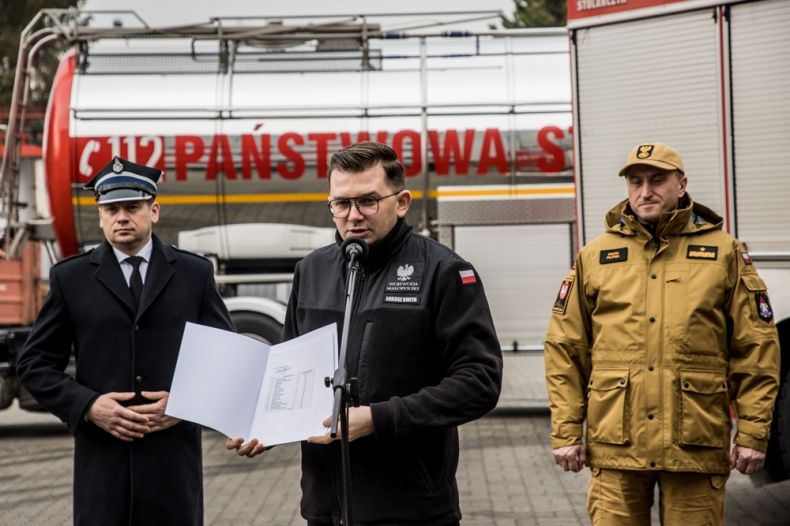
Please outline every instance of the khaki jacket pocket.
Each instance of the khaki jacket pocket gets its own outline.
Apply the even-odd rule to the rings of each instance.
[[[594,369],[588,384],[588,396],[587,419],[588,441],[613,444],[625,444],[629,443],[627,422],[628,400],[629,371],[626,367],[622,369]]]
[[[666,334],[669,341],[678,342],[678,341],[685,342],[687,338],[688,315],[687,302],[687,290],[689,286],[688,279],[689,273],[687,265],[668,265],[666,273],[666,298],[667,298],[665,310],[666,330]]]
[[[726,447],[729,441],[730,428],[729,423],[727,386],[724,373],[705,371],[686,371],[680,370],[680,395],[678,427],[678,443],[687,446]]]
[[[767,290],[766,284],[758,274],[754,273],[755,274],[742,274],[741,277],[746,287],[750,292],[765,291]]]

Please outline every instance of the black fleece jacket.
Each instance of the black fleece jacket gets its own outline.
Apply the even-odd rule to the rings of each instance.
[[[356,525],[444,525],[461,519],[455,475],[459,456],[457,426],[483,416],[495,406],[501,389],[502,355],[481,281],[473,267],[444,245],[414,233],[406,221],[400,220],[386,237],[372,247],[360,273],[348,342],[347,360],[349,376],[358,378],[360,405],[370,405],[376,433],[350,443],[353,518]],[[342,330],[347,268],[338,243],[316,250],[297,265],[283,335],[286,340],[333,322]],[[302,516],[311,521],[337,524],[340,513],[340,444],[314,445],[302,443]]]

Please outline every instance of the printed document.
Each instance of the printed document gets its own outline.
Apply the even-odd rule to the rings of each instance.
[[[337,325],[333,324],[315,330],[292,340],[271,346],[244,335],[187,322],[184,333],[166,410],[167,415],[204,425],[233,438],[257,439],[266,446],[299,441],[328,432],[321,422],[331,415],[334,395],[332,389],[325,386],[325,377],[333,377],[337,364]]]

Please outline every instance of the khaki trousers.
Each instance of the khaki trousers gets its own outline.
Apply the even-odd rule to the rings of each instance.
[[[651,522],[651,509],[654,499],[654,488],[657,482],[659,489],[659,513],[662,526],[724,526],[725,486],[728,475],[691,473],[680,473],[664,471],[640,471],[593,468],[588,490],[587,507],[593,526],[649,526]]]

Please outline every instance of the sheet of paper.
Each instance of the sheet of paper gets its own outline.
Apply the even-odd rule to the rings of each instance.
[[[210,427],[230,437],[257,438],[267,446],[302,440],[325,432],[322,422],[332,411],[333,391],[325,386],[324,379],[334,374],[337,360],[337,325],[332,324],[271,347],[257,340],[231,332],[187,322],[185,329],[165,414]]]
[[[245,437],[249,435],[269,350],[268,345],[244,335],[187,322],[184,333],[166,410],[166,414],[210,427],[230,437]]]
[[[331,414],[333,402],[333,390],[325,386],[325,377],[332,377],[336,368],[337,354],[337,325],[332,324],[271,348],[257,403],[257,414],[254,419],[251,435],[267,446],[297,441],[327,432],[321,422]]]

